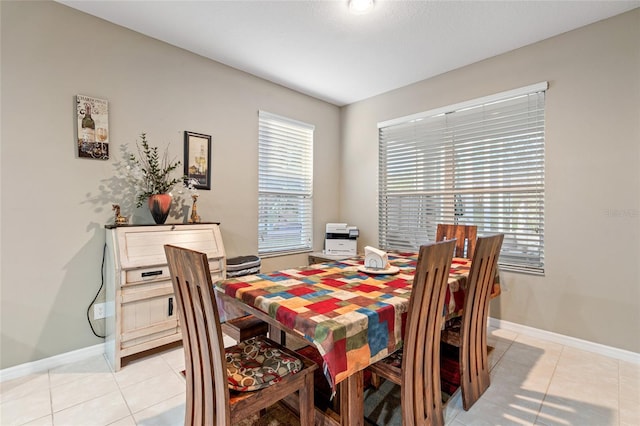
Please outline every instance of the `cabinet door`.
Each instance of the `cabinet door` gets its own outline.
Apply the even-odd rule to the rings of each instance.
[[[178,333],[178,321],[177,308],[172,286],[170,281],[166,281],[129,287],[122,290],[121,325],[121,345],[123,349],[158,339]],[[177,336],[176,340],[181,337]]]

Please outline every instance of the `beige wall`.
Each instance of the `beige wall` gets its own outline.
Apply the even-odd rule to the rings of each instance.
[[[377,123],[383,121],[543,81],[550,82],[546,100],[546,214],[545,233],[546,273],[544,278],[504,272],[505,292],[492,305],[492,317],[640,353],[640,8],[627,13],[518,50],[465,67],[343,108],[341,199],[340,218],[360,227],[360,245],[377,244]]]
[[[132,147],[141,132],[146,132],[151,143],[163,147],[170,142],[170,152],[182,159],[184,130],[213,135],[212,191],[200,191],[198,210],[204,221],[220,221],[228,256],[257,253],[257,114],[260,109],[315,124],[314,221],[316,249],[322,249],[324,223],[338,220],[338,198],[339,108],[52,2],[1,2],[1,124],[1,340],[0,369],[101,343],[90,331],[85,312],[100,286],[104,225],[113,221],[111,203],[127,204],[115,182],[115,163],[122,157],[119,148],[123,143]],[[108,162],[75,158],[75,94],[83,94],[108,100],[112,157]],[[305,255],[263,260],[263,270],[306,263]],[[142,208],[133,213],[135,223],[153,223],[147,209]],[[173,216],[167,222],[179,222],[183,219]]]

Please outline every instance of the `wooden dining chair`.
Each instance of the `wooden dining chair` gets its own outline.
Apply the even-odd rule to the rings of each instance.
[[[210,271],[206,254],[170,245],[164,245],[179,312],[183,342],[185,352],[186,400],[185,425],[230,426],[254,413],[263,410],[293,393],[298,393],[300,408],[300,426],[313,426],[315,418],[313,372],[318,367],[315,363],[262,336],[256,337],[225,349]]]
[[[401,404],[403,425],[444,425],[440,377],[440,344],[444,304],[450,267],[456,242],[451,240],[420,247],[416,271],[414,277],[407,315],[407,321],[402,349],[368,367],[372,373],[401,386]]]
[[[448,321],[442,333],[442,342],[458,348],[458,360],[460,371],[460,385],[462,393],[463,407],[466,411],[477,401],[490,385],[487,338],[487,324],[490,295],[494,283],[498,259],[503,240],[505,234],[496,235],[478,238],[475,253],[473,257],[466,287],[462,316],[452,321]]]
[[[472,259],[475,250],[477,235],[477,226],[473,225],[462,225],[442,224],[438,224],[436,231],[436,241],[443,241],[453,239],[457,240],[454,257]]]

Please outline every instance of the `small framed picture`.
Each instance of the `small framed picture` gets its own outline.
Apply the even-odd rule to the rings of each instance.
[[[109,160],[109,142],[108,119],[108,101],[83,95],[76,95],[77,129],[77,154],[79,158],[83,158]]]
[[[188,180],[193,179],[198,183],[193,186],[198,189],[202,189],[211,190],[211,136],[203,134],[186,131],[184,133],[184,144],[185,142],[184,153],[185,157],[184,164],[184,173]]]

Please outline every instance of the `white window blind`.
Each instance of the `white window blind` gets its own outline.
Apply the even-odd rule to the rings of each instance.
[[[379,124],[379,244],[386,249],[415,249],[426,242],[434,240],[437,223],[478,225],[478,234],[504,233],[505,237],[499,262],[501,269],[538,274],[544,274],[544,122],[545,82],[536,85],[441,109]]]
[[[258,227],[258,253],[264,256],[312,250],[312,192],[313,160],[313,142],[314,126],[266,112],[260,110],[259,117],[258,162],[259,166]]]

